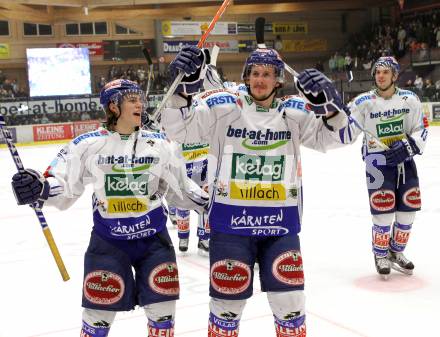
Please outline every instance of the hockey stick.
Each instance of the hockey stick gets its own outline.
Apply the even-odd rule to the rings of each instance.
[[[56,244],[47,223],[40,206],[38,202],[33,203],[35,204],[30,205],[34,210],[40,223],[42,230],[56,263],[59,271],[62,277],[63,281],[68,281],[70,277],[65,266]],[[24,173],[25,171],[19,155],[17,150],[13,142],[12,137],[9,131],[6,127],[6,123],[4,118],[2,114],[0,114],[0,128],[7,145],[12,156],[16,167],[19,173]]]
[[[146,98],[148,99],[148,95],[150,90],[151,84],[153,77],[153,70],[154,66],[151,57],[147,48],[143,48],[143,50],[142,51],[147,62],[148,68],[149,66],[149,71],[148,76],[147,85],[145,93]]]
[[[265,17],[258,17],[255,22],[255,31],[257,44],[258,48],[267,48],[265,44],[264,35]],[[336,107],[338,111],[347,115],[348,120],[352,123],[364,133],[376,141],[380,147],[387,151],[390,148],[382,142],[375,136],[359,124],[357,120],[350,115],[345,111]],[[284,63],[285,70],[291,74],[295,80],[299,75],[296,71],[283,61]],[[351,77],[347,80],[350,82],[353,80],[353,76],[351,70],[350,73]]]
[[[160,117],[161,112],[169,98],[171,97],[185,75],[181,70],[178,75],[171,85],[166,94],[152,115],[152,120],[155,121]],[[212,31],[215,25],[232,1],[233,0],[224,0],[221,6],[217,11],[209,25],[207,29],[203,34],[200,39],[197,45],[198,48],[202,48],[211,31]]]

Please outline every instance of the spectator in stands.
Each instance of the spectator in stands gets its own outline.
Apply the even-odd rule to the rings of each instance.
[[[3,72],[4,71],[0,70],[0,84],[1,86],[4,82],[6,78],[6,77]]]
[[[398,43],[398,51],[401,56],[404,51],[405,47],[406,35],[406,31],[402,24],[401,26],[400,24],[399,30],[397,35]]]
[[[90,114],[86,111],[81,113],[81,118],[80,116],[81,121],[84,121],[91,120],[91,118]]]
[[[330,72],[334,73],[334,71],[335,73],[337,69],[337,65],[336,61],[337,63],[336,57],[337,53],[331,57],[330,58],[328,62]]]
[[[438,79],[435,83],[435,90],[436,92],[435,97],[435,101],[440,101],[440,79]]]
[[[436,37],[436,43],[437,47],[440,47],[440,25],[438,25],[435,31]]]
[[[337,65],[338,71],[342,72],[343,70],[344,72],[345,64],[345,58],[341,55],[337,55]]]
[[[99,92],[100,92],[103,87],[105,86],[106,82],[106,81],[105,77],[101,76],[98,82],[96,88],[98,93]]]
[[[41,118],[40,121],[41,124],[47,124],[51,123],[51,122],[46,113],[44,113]]]
[[[415,80],[414,79],[414,84],[415,88],[419,91],[418,96],[423,88],[423,78],[419,75],[417,73]]]
[[[346,52],[344,60],[344,65],[345,71],[350,71],[352,68],[352,60],[353,62],[352,58],[348,52]]]
[[[4,99],[8,98],[8,93],[4,88],[0,87],[0,99]]]
[[[424,92],[423,96],[427,98],[428,98],[429,101],[433,101],[434,100],[436,95],[436,91],[435,87],[432,82],[431,79],[427,78],[425,81],[425,85]]]
[[[145,79],[146,73],[145,69],[144,69],[141,67],[139,67],[137,71],[137,76],[140,81],[144,81]]]

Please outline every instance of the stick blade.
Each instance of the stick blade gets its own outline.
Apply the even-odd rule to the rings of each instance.
[[[147,48],[144,48],[143,47],[142,52],[148,64],[151,65],[153,63],[149,52]]]
[[[264,35],[265,18],[263,17],[258,17],[255,21],[255,31],[257,44],[258,44],[260,48],[266,48],[265,44]]]

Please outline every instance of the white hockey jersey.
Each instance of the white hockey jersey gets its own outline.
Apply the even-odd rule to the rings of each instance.
[[[426,143],[428,132],[428,121],[422,111],[422,107],[419,99],[416,94],[411,91],[398,88],[392,97],[385,100],[377,94],[375,90],[364,93],[356,97],[349,105],[352,117],[369,132],[375,136],[383,143],[389,147],[395,142],[404,138],[411,136],[422,154]],[[352,122],[349,126],[340,130],[340,138],[343,143],[352,143],[361,132]],[[371,137],[364,135],[363,144],[363,156],[373,153],[383,152],[383,148]]]
[[[275,100],[271,108],[267,109],[255,104],[251,96],[242,90],[234,92],[226,89],[218,89],[199,94],[193,100],[191,108],[180,107],[186,102],[175,94],[162,114],[162,126],[169,137],[174,140],[185,143],[192,142],[207,142],[211,145],[208,160],[208,180],[211,195],[209,220],[212,229],[223,232],[248,236],[277,236],[300,232],[301,212],[301,175],[300,144],[323,152],[328,146],[341,144],[312,112],[308,110],[303,99],[293,96]],[[342,125],[346,124],[346,117],[340,113],[333,121]]]
[[[208,201],[208,195],[186,176],[186,170],[178,147],[167,140],[163,134],[143,130],[135,132],[127,137],[100,127],[98,130],[81,135],[72,141],[60,151],[45,173],[51,187],[49,199],[44,203],[62,209],[67,209],[83,194],[86,184],[93,184],[93,212],[94,230],[103,236],[113,239],[128,240],[144,238],[159,232],[165,228],[168,213],[162,203],[163,195],[169,204],[188,209],[195,209],[202,212]]]
[[[185,143],[181,144],[182,154],[186,166],[187,176],[190,178],[200,186],[202,187],[206,182],[208,160],[209,144],[205,142],[197,142],[195,143]]]

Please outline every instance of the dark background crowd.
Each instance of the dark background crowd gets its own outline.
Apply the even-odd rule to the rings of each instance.
[[[318,70],[323,71],[336,82],[341,82],[340,88],[344,91],[346,101],[358,95],[354,84],[358,83],[359,93],[372,85],[370,72],[375,60],[380,56],[395,55],[402,67],[398,85],[406,89],[412,90],[424,101],[440,101],[440,66],[435,64],[440,64],[440,9],[426,11],[402,15],[395,23],[376,24],[365,28],[359,33],[353,34],[348,40],[344,48],[330,55],[328,61],[320,61],[315,66]],[[146,65],[111,65],[104,75],[101,70],[101,75],[93,74],[92,68],[93,88],[93,93],[97,95],[105,84],[112,80],[122,78],[137,82],[145,92],[147,88],[148,72]],[[69,122],[103,118],[103,111],[91,111],[89,112],[77,112],[66,114],[42,114],[31,116],[8,116],[8,125],[21,125],[43,123]],[[13,78],[8,78],[0,69],[0,101],[21,100],[29,98],[28,92],[24,91],[24,85]],[[155,71],[150,89],[149,95],[163,94],[169,85],[166,74]],[[354,74],[353,86],[343,87],[342,82],[347,82],[350,75]],[[280,94],[291,94],[294,88],[287,85]]]

